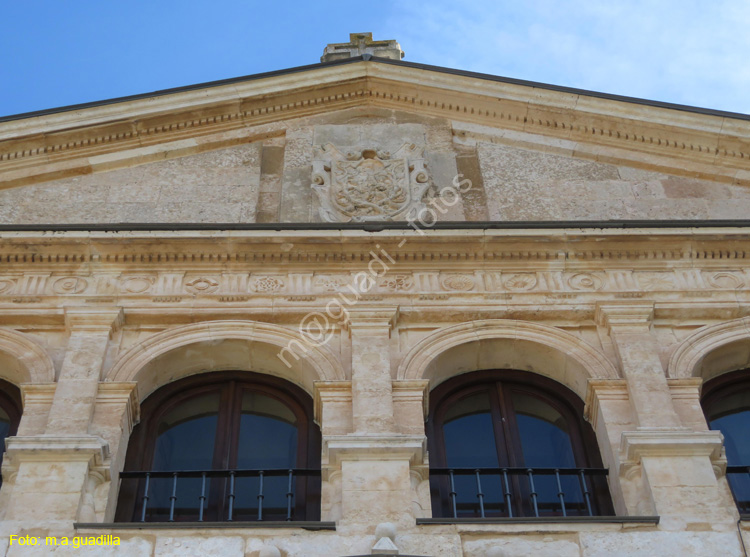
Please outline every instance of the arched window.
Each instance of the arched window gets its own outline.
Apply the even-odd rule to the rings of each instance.
[[[246,372],[220,372],[189,377],[157,390],[142,404],[142,421],[133,430],[121,482],[116,521],[189,521],[318,520],[320,511],[320,430],[312,421],[312,400],[303,390],[289,383],[272,377]]]
[[[607,515],[613,512],[606,479],[592,428],[583,420],[583,403],[576,395],[559,383],[531,373],[507,370],[475,372],[459,376],[440,385],[432,392],[428,427],[431,461],[431,482],[434,517],[479,517],[578,516]]]
[[[22,410],[21,398],[19,389],[15,386],[3,380],[0,380],[0,465],[2,464],[5,448],[5,442],[6,438],[15,435],[20,421]],[[2,484],[2,477],[0,477],[0,487]]]
[[[740,512],[744,514],[750,513],[750,370],[742,370],[722,375],[706,383],[703,390],[702,406],[710,429],[722,431],[727,461],[727,478]]]

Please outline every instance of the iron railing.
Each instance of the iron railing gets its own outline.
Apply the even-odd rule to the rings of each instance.
[[[264,504],[266,498],[273,497],[272,510],[275,518],[285,506],[285,521],[300,520],[306,517],[296,518],[294,512],[297,480],[307,477],[320,478],[321,473],[320,469],[270,469],[266,470],[250,469],[220,470],[141,471],[122,471],[119,477],[124,480],[134,479],[139,480],[140,511],[137,520],[144,522],[156,515],[158,520],[176,521],[180,510],[196,517],[198,521],[202,522],[207,511],[207,502],[210,497],[220,500],[223,508],[219,511],[226,521],[233,521],[236,517],[236,501],[239,496],[244,500],[255,498],[253,508],[254,520],[262,521],[268,503]],[[252,494],[237,485],[245,478],[257,478],[257,492]],[[280,489],[280,484],[277,480],[270,494],[266,484],[276,478],[285,479],[284,485],[285,491]],[[185,480],[193,480],[192,484],[193,498],[185,494]],[[218,489],[222,494],[217,498],[215,493],[218,488],[210,482],[215,479],[225,481]],[[153,499],[158,499],[157,508],[149,507],[149,502]],[[184,504],[187,498],[188,507],[177,507],[179,501]],[[247,520],[247,508],[244,508],[242,520]],[[168,510],[164,507],[165,499],[169,499]],[[183,495],[178,495],[182,487]],[[168,480],[168,484],[164,485],[164,480]]]
[[[455,518],[470,515],[484,518],[488,516],[532,516],[536,517],[553,515],[562,516],[594,516],[598,514],[593,485],[596,478],[606,476],[609,470],[594,468],[548,468],[506,467],[502,468],[432,468],[429,473],[444,482],[441,493],[448,495],[448,511]]]

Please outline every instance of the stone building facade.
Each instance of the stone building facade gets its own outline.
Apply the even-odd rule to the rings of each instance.
[[[750,540],[750,522],[742,521],[742,473],[730,488],[728,455],[722,433],[707,422],[727,415],[727,402],[706,420],[703,383],[734,379],[739,393],[750,356],[750,116],[627,99],[404,62],[398,44],[359,33],[346,45],[330,45],[321,64],[154,94],[0,120],[0,392],[0,416],[8,423],[0,493],[2,555],[111,555],[344,556],[378,554],[437,556],[743,555]],[[196,391],[224,397],[214,411],[197,393],[180,416],[165,413],[176,398]],[[296,461],[273,465],[273,459],[276,431],[291,435]],[[168,433],[201,418],[221,422],[211,435]],[[121,545],[75,548],[62,539],[115,535]],[[461,408],[464,392],[494,393],[490,407]],[[556,440],[534,464],[530,444],[548,434]],[[171,462],[188,463],[178,471],[156,465],[169,441]],[[470,459],[495,443],[494,465]],[[265,468],[267,493],[257,498],[258,471]],[[573,464],[564,465],[561,446],[572,447]],[[10,536],[38,538],[34,547]]]

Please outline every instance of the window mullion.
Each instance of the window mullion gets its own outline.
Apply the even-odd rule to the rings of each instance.
[[[509,467],[514,465],[512,458],[512,446],[509,441],[512,439],[511,424],[507,418],[504,400],[504,392],[502,384],[498,382],[494,384],[495,388],[491,389],[490,393],[491,413],[494,427],[496,447],[498,458],[499,467]],[[500,423],[500,427],[496,426]]]

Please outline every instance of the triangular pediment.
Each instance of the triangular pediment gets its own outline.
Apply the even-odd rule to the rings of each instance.
[[[225,143],[251,127],[261,136],[263,126],[274,128],[284,121],[356,107],[369,106],[404,111],[498,129],[527,133],[549,138],[547,142],[572,141],[592,152],[604,149],[621,158],[650,159],[649,164],[679,167],[682,160],[700,166],[707,177],[719,168],[747,169],[750,164],[750,121],[738,115],[639,102],[597,94],[507,80],[399,62],[376,60],[311,66],[300,71],[279,72],[169,92],[59,112],[0,122],[0,184],[11,185],[30,180],[35,176],[52,176],[116,166],[122,153],[130,152],[135,156],[148,156],[153,151],[177,150],[180,141],[200,145],[204,139],[216,142],[216,134],[226,134]]]
[[[437,217],[443,220],[548,220],[656,218],[656,213],[674,218],[734,218],[742,206],[727,200],[743,197],[750,180],[750,121],[733,115],[651,105],[599,95],[528,84],[395,62],[355,60],[262,76],[0,122],[0,220],[4,224],[72,222],[315,222],[404,218],[403,198],[420,196],[409,201],[418,209],[461,176],[469,176],[478,186],[464,195],[461,203]],[[349,167],[355,182],[376,167],[390,170],[390,182],[406,181],[387,193],[393,203],[385,209],[367,193],[352,191],[353,200],[336,202],[337,184],[331,165],[341,170]],[[650,198],[656,210],[638,206]],[[566,210],[566,202],[575,197],[577,203]]]

